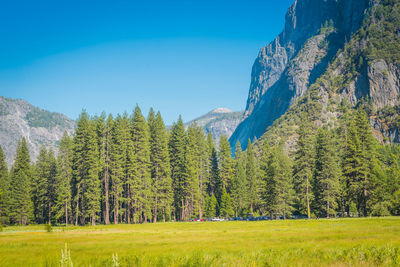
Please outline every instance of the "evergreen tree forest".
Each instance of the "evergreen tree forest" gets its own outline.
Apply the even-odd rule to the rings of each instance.
[[[75,132],[71,137],[66,132],[60,141],[57,153],[43,145],[36,162],[31,162],[26,139],[20,140],[12,167],[8,169],[4,153],[0,147],[0,222],[4,225],[38,223],[36,224],[82,225],[184,221],[213,217],[266,216],[273,218],[290,218],[294,216],[306,218],[400,215],[400,145],[381,145],[374,137],[366,111],[361,107],[338,119],[336,126],[317,126],[305,120],[298,126],[294,148],[289,151],[286,144],[276,144],[267,140],[259,140],[252,144],[249,139],[247,151],[242,151],[239,143],[235,145],[234,156],[228,139],[223,136],[218,145],[196,123],[186,128],[181,118],[169,129],[165,126],[160,112],[155,113],[152,108],[146,118],[137,105],[132,115],[125,113],[115,117],[104,115],[91,117],[84,111],[80,114]]]

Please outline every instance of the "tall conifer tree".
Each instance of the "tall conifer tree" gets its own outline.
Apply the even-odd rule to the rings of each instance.
[[[33,175],[32,170],[29,153],[28,146],[25,138],[23,138],[18,144],[15,158],[14,163],[11,170],[11,178],[10,187],[11,191],[10,208],[10,219],[11,223],[26,224],[30,222],[33,218],[33,204],[31,196],[32,176]]]
[[[64,217],[66,227],[68,225],[71,214],[71,202],[72,198],[71,191],[72,169],[72,139],[69,137],[67,132],[64,132],[62,139],[60,140],[59,151],[57,161],[57,170],[58,170],[56,178],[56,189],[55,212],[55,216],[56,220]]]
[[[255,157],[250,139],[249,138],[246,153],[246,175],[247,179],[248,197],[250,212],[251,213],[253,213],[255,204],[257,203],[257,195],[258,197],[257,187],[256,168]]]
[[[339,182],[340,172],[337,155],[333,143],[332,139],[325,129],[319,128],[316,139],[316,156],[314,180],[314,184],[315,205],[317,213],[321,216],[323,215],[329,218],[332,214],[333,216],[337,207],[337,203],[336,201],[339,189]]]
[[[1,190],[0,199],[0,224],[8,224],[9,222],[9,203],[11,195],[10,194],[10,183],[7,164],[6,161],[6,157],[3,150],[1,146],[0,147],[0,192]]]
[[[242,152],[240,142],[239,144],[239,140],[236,145],[234,164],[234,170],[232,182],[231,192],[232,206],[234,210],[235,217],[239,216],[239,214],[246,206],[247,191],[246,188],[246,174],[244,166],[244,158]]]
[[[168,135],[162,118],[159,111],[156,116],[150,112],[148,119],[150,130],[150,147],[151,151],[150,155],[151,163],[152,188],[153,192],[153,222],[157,222],[159,212],[161,212],[163,221],[165,222],[166,218],[170,216],[172,196],[172,186],[168,147]]]
[[[186,178],[186,168],[185,170],[186,162],[185,154],[186,148],[186,134],[184,125],[181,117],[179,117],[178,121],[173,125],[170,137],[169,143],[171,174],[172,181],[174,193],[174,217],[178,220],[182,220],[182,214],[184,207],[184,195],[183,184]]]
[[[270,149],[271,151],[268,162],[268,166],[264,174],[265,175],[264,179],[265,183],[264,185],[265,191],[263,196],[266,206],[266,210],[272,215],[280,215],[286,218],[292,213],[293,209],[294,194],[290,160],[286,154],[282,150],[281,146],[276,146]]]
[[[300,212],[305,213],[310,220],[311,216],[311,212],[310,207],[314,197],[312,192],[314,159],[314,155],[313,142],[311,132],[311,128],[308,122],[302,122],[298,131],[299,136],[296,145],[296,150],[294,158],[294,165],[293,171],[294,181],[294,185],[296,192],[296,203]]]
[[[138,213],[134,215],[139,217],[141,222],[146,222],[152,219],[153,195],[152,197],[151,182],[150,157],[150,131],[146,120],[142,114],[139,106],[136,106],[132,120],[132,137],[133,155],[129,155],[133,160],[133,167],[135,171],[133,175],[133,183],[130,191],[138,197],[133,199],[135,205],[138,209]]]
[[[231,192],[231,181],[233,174],[233,164],[231,154],[231,149],[230,145],[226,136],[222,135],[219,141],[219,150],[218,154],[219,170],[220,180],[221,178],[223,189],[224,187],[227,192]]]

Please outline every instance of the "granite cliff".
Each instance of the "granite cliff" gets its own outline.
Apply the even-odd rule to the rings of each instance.
[[[354,107],[361,101],[367,99],[371,102],[371,125],[376,126],[378,138],[393,141],[398,140],[398,130],[389,128],[379,119],[380,111],[388,106],[393,107],[399,105],[400,67],[397,57],[400,41],[399,36],[400,21],[398,0],[296,0],[287,12],[284,30],[277,38],[261,50],[253,66],[249,93],[243,121],[239,125],[230,139],[232,146],[239,140],[245,149],[248,139],[260,138],[272,125],[285,120],[285,114],[292,109],[293,114],[303,101],[310,101],[321,106],[319,122],[333,120],[337,115],[335,102],[347,101]],[[312,94],[319,96],[313,98]],[[313,92],[308,91],[313,87]]]

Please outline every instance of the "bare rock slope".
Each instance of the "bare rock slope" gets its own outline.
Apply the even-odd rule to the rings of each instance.
[[[15,152],[17,147],[18,141],[25,137],[30,150],[32,160],[36,160],[37,156],[38,156],[41,145],[57,150],[57,144],[66,130],[71,135],[75,127],[75,122],[64,115],[43,110],[36,107],[23,100],[18,100],[2,97],[0,95],[0,145],[5,152],[8,164],[10,167],[14,159]]]

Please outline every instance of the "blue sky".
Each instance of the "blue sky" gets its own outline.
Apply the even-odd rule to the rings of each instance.
[[[188,121],[217,107],[225,107],[235,110],[244,110],[250,81],[251,68],[260,48],[270,42],[283,29],[285,12],[293,0],[194,1],[190,0],[178,1],[76,1],[72,0],[66,1],[15,1],[0,1],[0,95],[15,98],[22,98],[43,109],[59,112],[76,119],[83,108],[91,114],[131,112],[137,103],[146,115],[150,107],[160,110],[167,124],[173,123],[181,113],[184,120]]]

